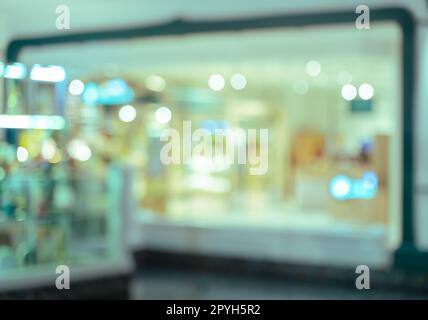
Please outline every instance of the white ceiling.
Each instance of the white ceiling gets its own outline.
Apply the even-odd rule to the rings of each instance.
[[[41,1],[27,0],[0,0],[0,48],[4,48],[8,40],[17,37],[46,34],[54,34],[58,32],[73,32],[123,26],[149,24],[155,21],[168,20],[178,17],[195,19],[252,15],[283,12],[310,11],[346,9],[354,10],[357,5],[361,4],[362,0],[266,0],[262,1],[238,0],[113,0],[45,0]],[[362,2],[370,7],[386,5],[391,6],[405,6],[411,8],[414,13],[421,18],[428,15],[428,11],[424,0],[366,0]],[[69,5],[71,17],[71,30],[56,30],[55,25],[56,14],[55,7],[61,4]]]

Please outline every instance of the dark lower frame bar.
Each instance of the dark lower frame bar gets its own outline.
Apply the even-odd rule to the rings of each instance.
[[[215,273],[230,276],[240,276],[256,278],[260,280],[281,280],[320,285],[333,286],[348,288],[355,288],[355,282],[357,275],[354,268],[330,266],[305,265],[297,264],[218,256],[171,252],[169,251],[144,249],[133,252],[138,273],[143,273],[147,270],[159,270],[166,271],[173,270],[187,272]],[[370,270],[370,277],[371,287],[385,291],[405,291],[428,294],[428,270],[405,270],[392,268],[387,270]]]
[[[398,268],[416,271],[428,272],[428,253],[418,250],[414,244],[409,242],[404,242],[401,246],[395,253],[395,266]]]
[[[50,299],[54,300],[58,299],[62,300],[81,299],[117,299],[124,300],[130,298],[129,287],[130,289],[130,282],[132,278],[131,274],[119,274],[111,276],[95,279],[75,281],[72,282],[69,290],[58,290],[53,285],[37,287],[37,288],[13,290],[4,292],[0,292],[0,299],[18,299],[22,300],[35,299]]]

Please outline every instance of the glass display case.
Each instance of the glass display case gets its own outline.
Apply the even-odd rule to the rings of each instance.
[[[55,288],[56,269],[60,264],[69,267],[72,284],[90,276],[94,278],[118,274],[127,274],[131,269],[131,262],[123,243],[122,217],[123,211],[123,168],[118,164],[104,162],[94,155],[86,142],[73,133],[73,126],[81,122],[80,117],[68,118],[64,111],[66,100],[64,94],[68,81],[64,77],[60,79],[38,78],[37,75],[51,76],[57,74],[46,66],[44,73],[34,71],[41,66],[28,67],[31,76],[11,76],[5,73],[6,91],[6,108],[0,119],[2,138],[0,149],[0,293],[39,286]],[[88,130],[97,131],[91,124],[81,124]],[[24,64],[15,64],[16,69],[27,70]]]

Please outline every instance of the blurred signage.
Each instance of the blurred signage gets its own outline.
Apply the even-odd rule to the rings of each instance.
[[[373,108],[372,100],[365,100],[359,99],[355,99],[351,101],[351,112],[354,113],[364,113],[371,112]]]
[[[134,97],[134,92],[123,79],[112,79],[100,85],[94,83],[90,83],[85,86],[85,90],[82,97],[85,103],[90,104],[112,105],[116,105],[129,103],[133,101]]]

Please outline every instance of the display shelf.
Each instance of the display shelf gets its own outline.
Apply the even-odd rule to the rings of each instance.
[[[78,214],[74,221],[73,212],[63,212],[59,215],[63,219],[52,219],[31,217],[21,221],[1,221],[0,230],[4,230],[16,236],[16,229],[20,229],[25,239],[34,237],[39,226],[54,221],[59,222],[58,226],[64,233],[64,244],[59,255],[48,261],[33,261],[27,264],[17,264],[9,268],[0,268],[0,292],[12,291],[42,287],[50,287],[55,288],[55,280],[57,276],[55,270],[58,265],[68,265],[72,283],[88,280],[128,274],[133,271],[133,262],[122,240],[123,229],[119,218],[122,214],[121,206],[123,202],[121,193],[116,192],[111,194],[112,189],[109,189],[109,201],[116,204],[108,207],[101,218],[105,220],[104,233],[86,233],[82,231],[73,234],[73,229],[83,220],[90,221],[99,220],[101,216],[89,216],[85,218]],[[120,179],[122,172],[121,166],[116,166],[109,171],[108,178],[114,177],[112,181],[106,183],[121,187],[122,183]],[[16,257],[18,253],[16,248],[15,252],[11,251],[12,256]],[[37,246],[41,244],[36,241]]]
[[[391,248],[388,247],[386,229],[381,226],[357,226],[347,222],[339,223],[325,217],[325,223],[315,226],[312,216],[301,217],[295,216],[294,219],[300,220],[300,228],[292,223],[293,217],[288,217],[284,214],[258,222],[250,221],[247,216],[242,215],[238,218],[230,215],[228,220],[223,215],[222,219],[200,219],[174,220],[167,217],[159,218],[147,212],[139,211],[139,231],[141,235],[139,240],[134,246],[134,250],[157,250],[171,252],[201,254],[278,262],[343,267],[354,267],[361,264],[366,264],[375,269],[385,269],[391,264]]]

